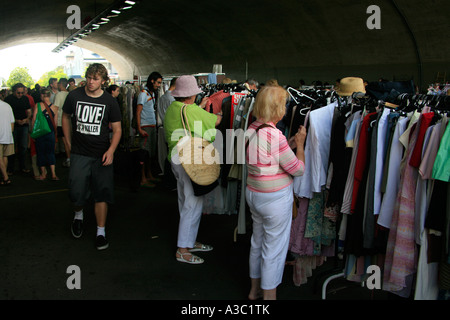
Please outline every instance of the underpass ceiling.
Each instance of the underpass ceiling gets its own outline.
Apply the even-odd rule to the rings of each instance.
[[[299,73],[316,73],[324,76],[329,72],[330,80],[340,77],[343,70],[367,76],[372,73],[398,68],[398,73],[411,74],[417,81],[421,76],[428,77],[450,64],[450,49],[448,31],[450,16],[447,0],[422,1],[414,0],[353,1],[349,0],[328,1],[270,0],[187,1],[183,0],[151,1],[139,1],[133,9],[124,12],[75,45],[91,50],[110,60],[124,80],[138,74],[144,76],[155,70],[165,74],[211,72],[213,64],[222,64],[224,72],[241,81],[247,76],[259,77],[261,81],[273,77],[283,81],[291,81],[300,77]],[[72,32],[65,26],[69,15],[66,11],[69,5],[78,5],[81,10],[82,20],[90,20],[114,2],[105,0],[86,0],[42,2],[24,0],[19,4],[2,0],[0,15],[0,49],[32,42],[60,42]],[[366,11],[370,5],[378,5],[381,10],[381,30],[369,30],[365,24],[369,16]]]

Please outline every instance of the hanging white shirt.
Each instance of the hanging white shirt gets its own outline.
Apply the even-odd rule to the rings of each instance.
[[[391,111],[387,108],[384,108],[383,112],[378,122],[377,137],[377,144],[376,165],[375,172],[374,195],[374,215],[378,215],[380,211],[381,204],[382,198],[381,188],[383,175],[384,163],[385,158],[387,127],[388,123],[387,118]]]
[[[406,117],[398,120],[394,133],[391,146],[388,166],[388,174],[387,178],[386,191],[383,198],[377,223],[383,227],[390,228],[391,223],[398,192],[400,180],[400,166],[403,154],[404,147],[400,140],[400,138],[405,131],[409,119]]]
[[[308,134],[305,145],[305,172],[303,176],[294,178],[294,192],[297,196],[311,199],[314,193],[322,192],[322,186],[326,185],[329,159],[330,145],[333,117],[337,102],[333,103],[310,112],[309,117],[310,124]]]

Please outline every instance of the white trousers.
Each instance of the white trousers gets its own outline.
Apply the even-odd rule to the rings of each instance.
[[[265,290],[275,289],[282,281],[288,247],[289,243],[292,218],[293,194],[293,184],[277,192],[269,193],[260,193],[251,191],[246,188],[246,198],[252,214],[253,224],[253,230],[249,260],[250,272],[250,278],[255,279],[261,279],[261,288]]]
[[[175,164],[179,162],[177,153],[172,157],[172,170],[177,181],[178,204],[180,216],[177,245],[180,248],[190,248],[194,247],[197,236],[201,218],[203,206],[203,196],[198,197],[194,195],[194,192],[191,181],[181,164]]]

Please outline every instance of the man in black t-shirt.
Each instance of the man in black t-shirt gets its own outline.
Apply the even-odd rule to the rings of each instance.
[[[4,101],[10,105],[13,111],[16,120],[14,128],[14,141],[17,152],[17,157],[19,161],[19,169],[24,173],[28,173],[31,171],[25,167],[25,159],[28,146],[29,123],[32,115],[30,103],[25,93],[25,86],[21,83],[17,83],[12,88],[12,94],[6,97]],[[8,166],[8,173],[13,174],[15,167],[15,155],[9,157]]]
[[[64,134],[67,138],[71,156],[71,163],[69,175],[69,195],[74,205],[75,215],[72,224],[72,235],[76,238],[81,237],[83,230],[83,208],[91,194],[95,202],[95,213],[97,224],[96,246],[98,250],[106,249],[109,245],[105,235],[105,229],[108,207],[114,200],[113,194],[114,180],[113,163],[114,153],[120,141],[121,135],[121,112],[116,99],[101,88],[109,80],[106,68],[102,64],[94,63],[89,66],[86,72],[86,86],[75,89],[68,94],[63,107],[62,126]],[[112,129],[112,139],[109,130],[110,124]]]

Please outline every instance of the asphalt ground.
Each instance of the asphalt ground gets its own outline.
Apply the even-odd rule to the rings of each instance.
[[[246,235],[238,235],[234,242],[234,231],[237,225],[237,215],[203,215],[197,239],[215,247],[212,252],[198,253],[206,262],[201,265],[193,265],[177,262],[175,256],[178,222],[177,193],[165,185],[164,180],[155,188],[130,188],[128,174],[117,174],[115,178],[115,204],[110,206],[107,221],[106,234],[110,244],[108,249],[99,252],[95,247],[96,226],[92,203],[84,209],[84,234],[79,240],[72,237],[70,228],[73,217],[72,209],[68,196],[67,181],[69,169],[61,166],[63,158],[57,157],[57,174],[61,181],[35,181],[30,174],[16,173],[11,177],[12,186],[0,187],[0,300],[134,300],[157,301],[239,301],[246,304],[250,285],[248,274],[248,255],[250,246],[251,224]],[[315,270],[305,285],[295,286],[293,282],[293,266],[286,265],[283,281],[277,291],[279,300],[295,302],[300,300],[321,301],[322,284],[328,276],[339,272],[340,263],[332,258]],[[369,290],[356,283],[341,278],[331,281],[327,288],[327,300],[390,300],[392,296],[381,290]],[[68,283],[73,283],[74,275],[79,275],[80,288],[69,288]],[[70,266],[77,266],[79,272],[73,272]]]

